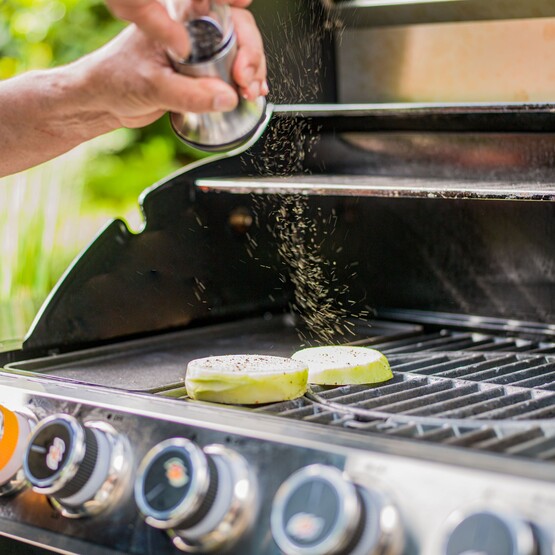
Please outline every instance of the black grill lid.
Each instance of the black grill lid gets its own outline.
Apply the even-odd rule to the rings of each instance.
[[[346,285],[349,297],[367,306],[435,310],[551,323],[554,310],[554,280],[550,279],[555,252],[554,205],[550,202],[512,202],[529,199],[532,182],[537,199],[555,199],[555,189],[550,182],[554,164],[554,136],[528,132],[553,129],[555,122],[550,105],[513,105],[401,106],[293,106],[276,108],[262,137],[247,150],[188,167],[147,191],[141,200],[146,226],[135,235],[118,219],[106,227],[67,272],[41,310],[25,342],[25,351],[71,350],[86,345],[177,329],[199,322],[286,309],[291,292],[272,231],[272,215],[284,199],[271,188],[264,191],[243,184],[272,182],[286,174],[301,186],[292,193],[305,193],[306,182],[317,183],[300,205],[308,222],[337,222],[333,230],[319,223],[322,253],[336,264],[338,280]],[[236,211],[251,214],[254,224],[243,229],[232,222]],[[331,176],[340,176],[353,191],[339,190]],[[376,178],[388,180],[387,195],[374,187]],[[225,190],[216,186],[222,179],[242,186]],[[257,246],[255,256],[248,253],[253,237]],[[480,182],[490,191],[476,195]],[[497,199],[487,203],[471,199]],[[319,178],[327,187],[318,187]]]

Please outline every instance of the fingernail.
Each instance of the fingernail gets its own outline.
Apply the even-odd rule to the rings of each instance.
[[[189,54],[189,49],[187,48],[182,45],[177,49],[170,49],[169,52],[171,58],[179,62],[183,62],[184,61],[188,58]]]
[[[261,91],[264,96],[268,95],[269,91],[269,87],[267,82],[266,80],[262,83],[261,87]]]
[[[188,59],[190,54],[190,50],[186,48],[182,48],[179,52],[179,61],[183,63],[184,62]]]
[[[252,82],[248,87],[248,96],[252,99],[254,99],[260,96],[260,83],[257,81]]]
[[[247,85],[250,84],[253,79],[255,75],[255,68],[251,66],[247,66],[243,72],[243,78]]]
[[[218,94],[214,99],[213,104],[213,109],[216,111],[229,111],[235,108],[237,101],[237,96],[233,92],[229,91],[230,92],[222,92]]]

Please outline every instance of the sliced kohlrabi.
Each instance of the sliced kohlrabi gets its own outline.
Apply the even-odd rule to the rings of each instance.
[[[255,404],[281,401],[293,399],[303,395],[307,391],[308,369],[307,364],[287,358],[259,355],[222,355],[193,360],[188,364],[185,380],[187,394],[193,399],[230,404]]]
[[[390,380],[393,376],[388,359],[379,351],[363,347],[339,346],[324,346],[303,349],[295,353],[292,358],[308,365],[309,371],[309,383],[324,385],[371,384]]]

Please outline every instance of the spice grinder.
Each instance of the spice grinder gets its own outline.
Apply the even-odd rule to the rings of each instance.
[[[179,59],[175,54],[168,52],[176,72],[192,77],[213,77],[222,79],[238,91],[238,86],[233,82],[232,69],[237,51],[237,42],[229,7],[216,1],[200,0],[166,0],[165,4],[171,17],[185,26],[189,34],[191,49],[187,59]],[[239,146],[251,138],[264,119],[266,102],[263,96],[251,101],[244,99],[239,93],[239,103],[233,111],[200,113],[187,112],[170,114],[171,125],[179,138],[187,144],[201,150],[217,152],[229,150]]]

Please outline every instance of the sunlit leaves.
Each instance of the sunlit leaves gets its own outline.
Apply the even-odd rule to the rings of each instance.
[[[112,18],[101,0],[11,0],[7,2],[0,2],[0,61],[9,57],[12,61],[9,67],[4,63],[0,74],[0,78],[5,78],[26,70],[44,68],[71,61],[98,47],[111,38],[122,28],[123,24]]]

